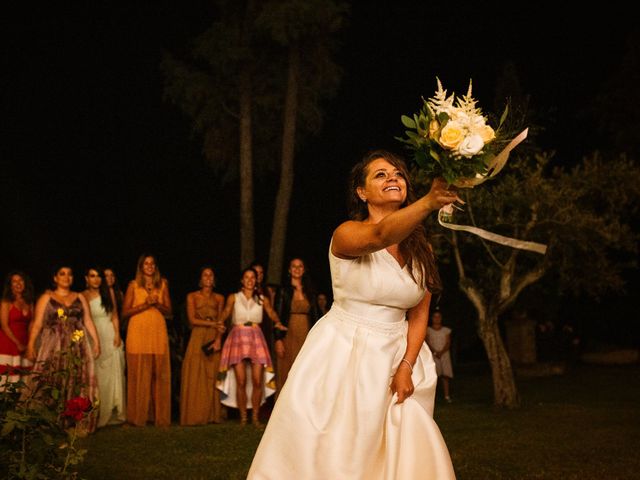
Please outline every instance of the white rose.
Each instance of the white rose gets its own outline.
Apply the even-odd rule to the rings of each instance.
[[[485,126],[485,119],[483,116],[479,115],[475,115],[471,117],[470,123],[471,127],[470,128],[474,130],[476,129],[480,129]]]
[[[463,111],[459,109],[456,109],[452,111],[450,115],[451,119],[463,125],[468,127],[470,123],[469,120],[470,120],[468,114]]]
[[[460,143],[457,148],[458,153],[463,156],[469,158],[477,154],[481,151],[484,146],[484,143],[481,136],[477,134],[473,134],[464,138]]]

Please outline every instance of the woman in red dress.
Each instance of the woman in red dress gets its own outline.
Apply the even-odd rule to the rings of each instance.
[[[7,275],[4,284],[4,288],[0,305],[0,390],[4,389],[5,382],[16,382],[21,379],[19,371],[29,369],[33,364],[25,358],[25,352],[28,341],[29,329],[32,320],[34,295],[32,285],[28,276],[18,271],[13,271]]]

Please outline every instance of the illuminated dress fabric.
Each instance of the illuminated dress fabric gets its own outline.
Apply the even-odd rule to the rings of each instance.
[[[281,392],[255,456],[248,476],[250,480],[279,479],[385,480],[398,479],[452,479],[454,474],[447,447],[432,417],[437,379],[434,362],[425,343],[411,373],[416,391],[402,404],[398,404],[389,387],[391,379],[405,353],[407,332],[406,311],[417,304],[425,293],[413,280],[406,266],[402,268],[391,254],[384,250],[350,260],[340,259],[329,253],[335,302],[330,311],[312,328]]]

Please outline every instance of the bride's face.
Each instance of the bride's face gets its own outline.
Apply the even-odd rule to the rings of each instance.
[[[407,184],[403,173],[386,160],[381,157],[368,164],[365,187],[358,187],[357,192],[360,198],[368,204],[374,206],[395,205],[400,206],[405,202],[407,194]]]

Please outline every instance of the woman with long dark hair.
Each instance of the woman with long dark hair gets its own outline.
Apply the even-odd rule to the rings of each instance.
[[[126,418],[125,395],[125,365],[123,343],[120,336],[119,319],[117,310],[115,293],[108,285],[104,278],[104,271],[95,265],[86,269],[85,274],[86,289],[82,293],[88,303],[100,342],[101,355],[96,361],[96,367],[95,371],[100,395],[99,412],[97,427],[102,427],[108,424],[116,424],[123,423]]]
[[[277,359],[277,371],[276,380],[279,392],[286,381],[288,373],[296,358],[311,328],[319,318],[315,290],[306,269],[304,261],[299,258],[292,258],[289,264],[288,278],[279,291],[276,301],[276,310],[283,325],[287,327],[286,331],[279,330],[275,332],[276,339],[275,348]]]
[[[171,376],[169,342],[165,318],[171,314],[171,303],[167,281],[161,274],[154,255],[142,254],[138,259],[135,279],[130,282],[125,295],[122,316],[128,319],[126,346],[127,376],[127,422],[137,426],[143,426],[149,421],[153,421],[156,426],[168,426],[171,422]]]
[[[330,311],[310,331],[281,391],[249,472],[248,479],[287,478],[334,478],[380,480],[425,478],[441,480],[455,478],[446,446],[432,416],[437,378],[431,353],[424,343],[431,294],[440,288],[439,277],[422,222],[432,212],[459,199],[442,179],[435,179],[428,194],[414,201],[406,167],[403,161],[389,152],[377,151],[369,154],[352,169],[350,188],[352,219],[341,224],[334,232],[329,248],[334,301]]]
[[[34,301],[33,287],[30,278],[24,273],[20,271],[12,271],[6,276],[0,304],[0,391],[4,389],[3,385],[6,381],[17,382],[21,377],[19,370],[27,370],[33,365],[25,356],[29,333],[29,328],[33,317]]]
[[[108,267],[103,269],[103,280],[109,288],[113,290],[115,297],[115,309],[119,317],[120,335],[123,341],[126,339],[126,334],[127,322],[122,317],[122,308],[124,300],[124,294],[121,288],[117,277],[115,273],[114,269]]]

